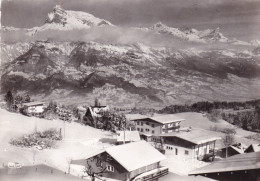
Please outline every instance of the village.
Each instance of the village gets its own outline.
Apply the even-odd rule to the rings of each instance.
[[[32,101],[27,97],[26,101],[22,101],[16,104],[6,96],[6,102],[2,103],[0,130],[1,143],[0,148],[0,157],[1,165],[0,178],[14,180],[20,175],[26,173],[33,174],[32,178],[47,177],[51,180],[78,180],[82,179],[93,180],[131,180],[135,181],[148,180],[242,180],[259,180],[259,175],[260,143],[254,140],[246,138],[253,133],[236,127],[222,120],[215,122],[210,121],[205,112],[193,112],[173,114],[148,114],[130,113],[122,114],[119,109],[112,109],[107,105],[103,105],[96,99],[94,105],[86,107],[79,106],[76,110],[71,111],[60,106],[53,102],[48,103],[36,101]],[[222,132],[211,129],[215,127],[221,128],[229,131]],[[32,180],[25,176],[25,180]]]

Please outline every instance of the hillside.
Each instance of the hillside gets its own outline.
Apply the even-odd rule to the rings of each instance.
[[[83,42],[59,42],[39,41],[32,45],[30,49],[9,63],[5,64],[2,72],[1,85],[1,92],[4,93],[9,90],[22,91],[26,91],[34,97],[38,99],[55,100],[63,99],[63,104],[68,104],[68,101],[72,102],[77,102],[84,97],[86,100],[79,103],[93,102],[96,96],[106,104],[124,106],[126,101],[129,107],[150,105],[156,107],[160,105],[160,107],[174,103],[182,104],[205,100],[237,100],[235,101],[259,98],[259,75],[260,70],[258,57],[249,54],[243,55],[234,51],[220,50],[205,51],[201,52],[199,51],[177,50],[169,48],[153,48],[141,44],[137,45],[113,45],[91,42],[87,43]],[[69,96],[69,101],[63,98]]]
[[[98,130],[87,126],[83,126],[78,123],[65,123],[60,120],[49,120],[41,119],[34,117],[29,117],[25,116],[15,113],[11,113],[5,110],[0,109],[0,156],[1,168],[3,163],[14,162],[18,162],[28,166],[33,164],[33,148],[26,148],[16,147],[9,144],[10,139],[22,136],[25,134],[30,134],[36,130],[43,131],[50,128],[54,128],[58,130],[61,128],[62,130],[62,135],[64,139],[61,142],[57,143],[55,149],[48,149],[37,151],[36,156],[36,164],[46,164],[64,171],[67,170],[68,165],[67,160],[69,158],[81,158],[88,154],[100,149],[107,145],[106,143],[101,143],[100,139],[108,138],[112,137],[111,133],[104,131]],[[64,126],[65,128],[65,138],[64,135]]]

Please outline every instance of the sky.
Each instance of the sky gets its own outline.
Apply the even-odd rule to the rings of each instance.
[[[56,4],[63,5],[64,9],[82,11],[90,13],[97,17],[105,19],[118,26],[130,26],[147,27],[160,21],[168,26],[179,28],[194,28],[202,30],[203,29],[220,27],[221,32],[226,36],[233,37],[244,40],[260,39],[260,0],[3,0],[1,5],[2,17],[1,16],[2,25],[24,28],[29,28],[43,25],[49,11],[50,13]]]

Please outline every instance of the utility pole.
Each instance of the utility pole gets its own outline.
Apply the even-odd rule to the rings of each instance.
[[[64,138],[62,139],[65,139],[65,120],[64,123]]]

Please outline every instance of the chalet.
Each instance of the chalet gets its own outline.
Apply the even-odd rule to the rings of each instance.
[[[109,111],[109,107],[107,106],[90,106],[92,107],[88,107],[86,111],[86,115],[88,115],[92,117],[92,118],[97,117],[101,117],[101,113],[104,112]]]
[[[45,108],[47,107],[45,103],[43,102],[31,102],[27,103],[23,103],[22,107],[23,107],[24,112],[28,115],[39,115],[44,112]]]
[[[137,131],[139,131],[142,138],[148,141],[152,141],[152,137],[155,136],[157,136],[161,134],[170,133],[179,129],[180,127],[180,122],[185,120],[174,115],[168,114],[170,115],[160,115],[152,117],[142,117],[135,119],[133,119],[131,120],[135,122]]]
[[[243,154],[247,147],[245,144],[241,143],[237,143],[232,145],[231,145],[225,148],[222,148],[222,149],[219,155],[221,157],[228,157],[239,154]]]
[[[135,180],[157,180],[164,175],[168,174],[168,167],[161,167],[159,163],[167,158],[148,143],[144,141],[140,141],[138,142],[134,142],[132,143],[109,147],[102,151],[100,151],[85,158],[80,160],[73,160],[72,164],[82,165],[89,170],[93,172],[100,173],[100,176],[113,179],[120,180],[130,181]]]
[[[244,152],[246,153],[255,152],[260,152],[260,144],[251,144]]]
[[[121,144],[133,142],[140,141],[140,136],[138,131],[117,131],[117,140],[116,144],[120,145]]]
[[[87,121],[88,122],[92,123],[96,121],[97,118],[102,116],[102,114],[101,116],[102,112],[106,112],[109,111],[109,107],[107,106],[91,106],[86,109],[85,117]]]
[[[159,135],[162,139],[162,146],[165,151],[165,154],[170,155],[181,156],[187,158],[205,159],[211,155],[211,153],[213,157],[215,153],[215,148],[216,140],[222,139],[219,137],[214,135],[214,132],[209,131],[201,129],[192,129],[188,128],[185,130],[181,130],[177,132],[173,132]]]
[[[190,172],[189,175],[193,175],[198,176],[198,175],[207,177],[216,180],[240,181],[250,180],[251,181],[259,181],[260,179],[260,152],[253,152],[251,153],[241,154],[229,157],[220,161],[218,161],[204,167],[199,168]]]

